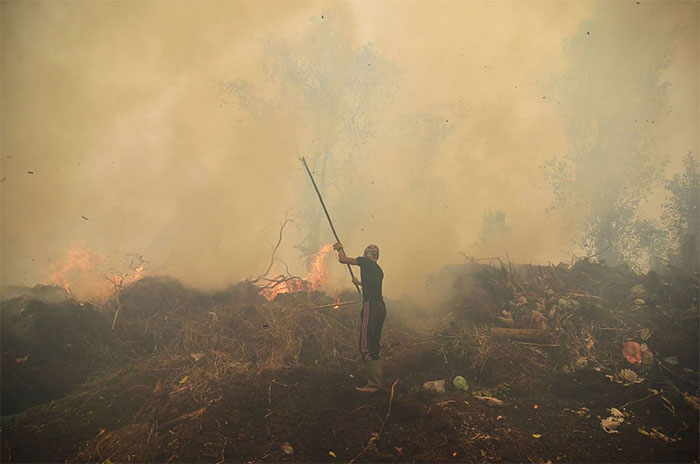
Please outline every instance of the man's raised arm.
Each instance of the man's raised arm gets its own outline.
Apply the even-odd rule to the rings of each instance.
[[[340,263],[347,264],[358,265],[357,260],[356,258],[348,257],[347,257],[342,245],[339,241],[338,243],[334,244],[333,247],[338,253],[338,258]]]

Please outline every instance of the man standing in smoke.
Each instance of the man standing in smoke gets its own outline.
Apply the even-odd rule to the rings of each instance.
[[[365,372],[367,379],[367,386],[355,388],[364,392],[373,392],[382,388],[382,365],[379,357],[381,332],[386,313],[386,310],[382,295],[382,283],[384,274],[381,268],[377,263],[379,256],[379,248],[375,245],[368,245],[363,256],[355,258],[347,257],[341,243],[335,243],[334,248],[338,253],[339,263],[357,265],[361,268],[360,280],[353,278],[353,283],[362,286],[363,304],[361,316],[360,340],[359,345],[365,368]]]

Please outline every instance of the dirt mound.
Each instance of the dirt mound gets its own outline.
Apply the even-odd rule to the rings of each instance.
[[[90,305],[64,299],[62,303],[48,303],[22,297],[3,302],[1,318],[2,332],[2,414],[7,415],[21,411],[30,406],[64,396],[86,381],[91,374],[102,366],[110,349],[109,323],[106,317]]]
[[[68,295],[65,288],[52,285],[37,284],[33,287],[21,286],[8,286],[2,288],[1,297],[2,301],[10,300],[16,298],[24,297],[44,302],[45,303],[60,303],[66,300]]]

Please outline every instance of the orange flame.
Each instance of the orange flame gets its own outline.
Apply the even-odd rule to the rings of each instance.
[[[310,283],[313,291],[314,290],[319,287],[323,282],[325,278],[324,263],[325,258],[332,249],[332,244],[328,244],[323,246],[322,246],[312,259],[311,268],[308,274],[304,280]]]
[[[54,263],[48,270],[48,280],[52,285],[61,286],[66,290],[66,299],[79,298],[97,300],[104,298],[111,294],[114,290],[115,285],[122,287],[141,279],[144,275],[145,269],[142,264],[133,270],[128,270],[122,274],[108,273],[102,270],[106,267],[106,260],[98,253],[81,248],[77,243],[70,245],[65,256]]]
[[[69,274],[90,274],[97,271],[98,264],[103,260],[98,254],[82,249],[77,244],[71,244],[65,257],[54,264],[53,269],[49,277],[50,282],[54,285],[63,285],[67,282]]]
[[[66,292],[66,299],[72,299],[72,293],[71,288],[69,283],[65,283],[64,286],[64,288]]]
[[[274,299],[277,295],[285,293],[296,293],[302,291],[310,292],[316,290],[323,282],[325,278],[324,261],[326,256],[332,249],[332,245],[328,244],[322,246],[319,250],[313,257],[308,274],[302,279],[297,279],[283,280],[284,276],[280,275],[271,280],[279,282],[275,285],[268,286],[260,291],[260,294],[270,301]]]

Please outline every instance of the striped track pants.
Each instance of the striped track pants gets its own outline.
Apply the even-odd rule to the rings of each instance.
[[[382,299],[377,301],[364,301],[361,316],[360,341],[360,351],[364,361],[379,360],[381,331],[386,314],[386,308]]]

